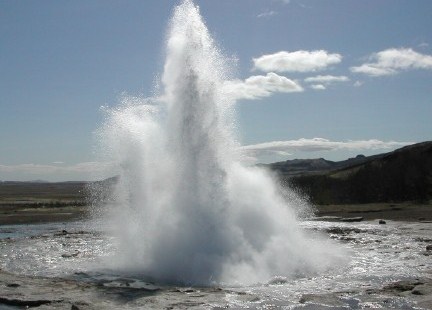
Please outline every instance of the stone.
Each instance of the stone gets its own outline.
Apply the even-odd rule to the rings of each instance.
[[[77,251],[74,253],[67,253],[60,255],[64,258],[68,258],[77,257],[80,253],[81,252]]]
[[[0,297],[0,305],[3,304],[3,305],[21,307],[27,307],[25,308],[34,307],[38,307],[42,305],[48,304],[52,302],[51,300],[25,300],[21,299],[9,298]]]
[[[384,286],[383,290],[389,292],[404,292],[413,290],[416,286],[424,284],[421,281],[417,280],[400,280],[402,281],[397,281]]]
[[[339,234],[343,235],[351,233],[351,232],[358,233],[365,232],[357,228],[347,227],[331,227],[325,230],[331,234]]]
[[[411,293],[415,295],[431,295],[432,293],[432,286],[430,283],[426,283],[424,284],[420,284],[414,287]]]
[[[350,218],[343,218],[339,221],[344,222],[358,222],[363,221],[364,218],[362,217],[354,217]]]

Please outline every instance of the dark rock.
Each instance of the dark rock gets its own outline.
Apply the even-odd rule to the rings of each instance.
[[[26,300],[16,299],[12,299],[1,297],[0,298],[0,304],[2,304],[10,306],[24,307],[28,308],[31,307],[38,307],[42,305],[49,304],[53,301],[49,300]]]
[[[432,251],[432,244],[430,244],[426,246],[426,251]]]
[[[12,284],[8,284],[5,286],[12,288],[16,288],[20,286],[19,284],[15,283],[10,283]]]
[[[428,284],[422,284],[418,285],[410,292],[414,295],[430,295],[432,292],[432,285]]]
[[[419,242],[432,242],[432,239],[431,238],[417,237],[413,239],[416,241]]]
[[[320,306],[325,305],[332,305],[337,307],[337,308],[346,306],[346,305],[337,294],[333,293],[328,293],[330,294],[304,294],[300,297],[299,302],[299,303],[303,304],[307,303],[318,307],[309,309],[321,309],[325,307],[320,307]]]
[[[415,295],[424,295],[424,293],[422,291],[415,288],[414,288],[411,293]]]
[[[268,282],[269,285],[275,285],[286,284],[288,281],[289,280],[285,277],[279,276],[277,276],[275,277]]]
[[[350,242],[348,241],[356,241],[356,239],[352,237],[349,237],[343,236],[339,239],[341,240]]]
[[[417,285],[420,285],[424,283],[417,280],[409,281],[411,280],[401,280],[403,281],[399,281],[386,285],[383,289],[384,291],[403,292],[410,291],[414,289]]]
[[[60,255],[64,258],[68,258],[77,257],[80,253],[81,252],[77,251],[74,253],[67,253]]]
[[[187,293],[191,293],[196,291],[192,289],[191,289],[186,289],[182,292]]]
[[[358,233],[365,232],[360,229],[356,228],[344,227],[332,227],[327,229],[327,232],[331,234],[339,234],[343,235],[351,233],[351,232]]]
[[[381,219],[380,221],[379,219],[379,224],[386,224],[386,221]]]
[[[65,236],[69,234],[70,233],[66,230],[63,230],[59,232],[54,234],[54,236]]]
[[[316,217],[308,219],[308,220],[315,221],[322,221],[337,222],[341,220],[341,217],[337,216],[318,216],[320,217]]]
[[[364,218],[362,217],[354,217],[350,218],[343,218],[339,221],[346,222],[358,222],[363,221]]]
[[[79,310],[79,307],[73,304],[71,307],[71,310]]]

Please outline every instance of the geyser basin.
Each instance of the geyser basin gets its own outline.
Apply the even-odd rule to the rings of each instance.
[[[336,249],[326,241],[305,236],[296,223],[295,206],[282,197],[278,188],[266,172],[257,168],[249,168],[243,165],[233,129],[233,102],[224,89],[224,83],[227,79],[225,60],[216,47],[199,13],[199,8],[187,0],[175,8],[169,27],[166,50],[166,59],[162,77],[163,93],[157,99],[133,100],[126,98],[120,107],[107,111],[107,120],[99,132],[107,160],[117,164],[119,179],[112,198],[116,206],[111,215],[116,228],[120,248],[111,268],[142,274],[159,282],[180,283],[191,285],[210,285],[214,283],[244,284],[269,281],[274,276],[294,276],[325,270],[338,255]]]

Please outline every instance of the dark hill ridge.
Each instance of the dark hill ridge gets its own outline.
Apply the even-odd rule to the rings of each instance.
[[[373,159],[380,158],[386,154],[381,154],[367,157],[363,155],[359,155],[354,158],[350,158],[346,160],[340,161],[332,161],[326,160],[322,158],[314,159],[298,159],[290,160],[268,164],[263,164],[259,166],[267,167],[276,172],[280,175],[285,176],[291,176],[300,175],[321,173],[344,168],[364,163]]]
[[[425,203],[432,199],[432,142],[428,141],[404,147],[391,152],[368,157],[360,156],[339,162],[333,162],[322,159],[310,160],[294,160],[268,165],[271,169],[277,172],[281,179],[310,196],[312,202],[319,204],[347,204],[412,201]]]

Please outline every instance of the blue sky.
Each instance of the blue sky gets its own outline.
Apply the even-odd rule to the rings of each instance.
[[[322,157],[337,161],[359,154],[373,154],[392,150],[408,143],[431,140],[432,126],[432,1],[364,0],[309,0],[196,0],[209,29],[225,55],[236,60],[230,89],[239,99],[237,106],[238,136],[245,149],[262,162],[300,158]],[[71,180],[88,179],[98,167],[94,153],[94,132],[102,121],[101,105],[115,106],[123,94],[151,96],[164,62],[163,49],[167,24],[175,1],[161,0],[133,1],[108,0],[70,1],[24,1],[0,0],[0,180]]]

